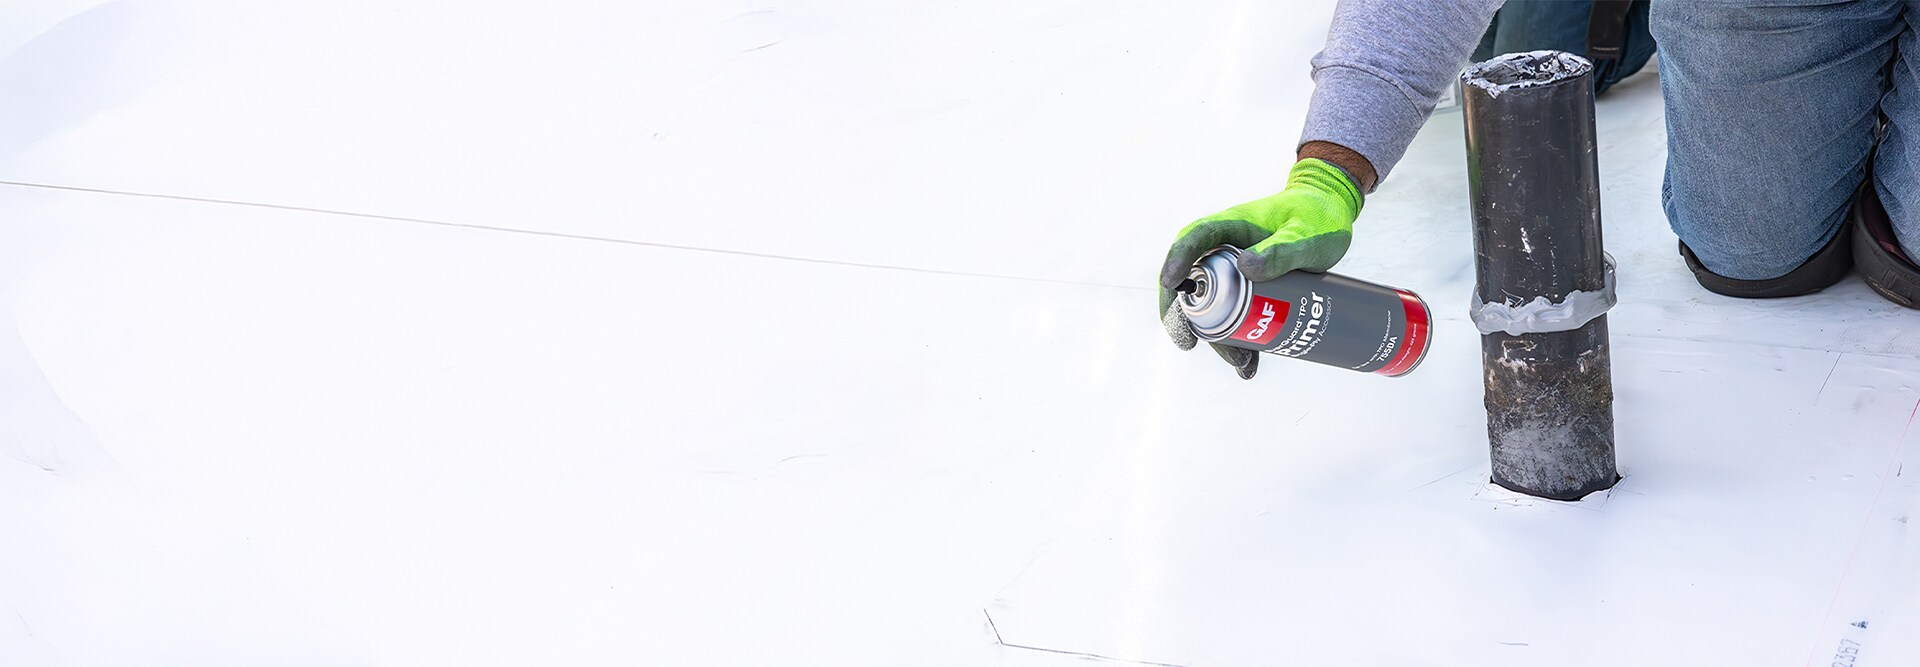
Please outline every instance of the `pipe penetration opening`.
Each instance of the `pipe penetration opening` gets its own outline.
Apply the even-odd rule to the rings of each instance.
[[[1470,67],[1461,76],[1465,83],[1485,90],[1493,97],[1510,90],[1546,86],[1582,77],[1592,71],[1594,65],[1586,59],[1563,51],[1542,50],[1501,55]]]

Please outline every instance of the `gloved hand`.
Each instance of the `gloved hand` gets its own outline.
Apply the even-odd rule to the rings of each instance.
[[[1326,271],[1342,258],[1351,244],[1352,227],[1363,204],[1360,189],[1341,169],[1321,159],[1302,159],[1291,169],[1286,188],[1278,194],[1234,207],[1199,220],[1181,230],[1168,253],[1159,278],[1159,309],[1170,336],[1182,350],[1191,350],[1198,341],[1174,300],[1176,287],[1187,278],[1191,267],[1203,255],[1217,246],[1230,245],[1244,250],[1237,267],[1252,281],[1270,280],[1293,270]],[[1217,344],[1209,344],[1244,379],[1251,379],[1257,370],[1258,352]]]

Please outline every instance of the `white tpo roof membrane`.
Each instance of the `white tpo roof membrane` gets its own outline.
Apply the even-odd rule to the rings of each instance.
[[[1278,189],[1289,163],[1331,3],[809,2],[292,3],[20,0],[0,11],[0,357],[0,649],[0,663],[17,665],[246,664],[1073,665],[1089,657],[1170,665],[1909,664],[1920,660],[1920,524],[1914,521],[1919,315],[1882,302],[1854,278],[1818,296],[1752,303],[1713,296],[1692,284],[1656,200],[1665,147],[1656,73],[1641,74],[1599,104],[1606,247],[1619,261],[1620,306],[1610,315],[1621,484],[1580,504],[1530,500],[1489,487],[1476,336],[1465,316],[1473,283],[1460,119],[1443,111],[1368,205],[1343,273],[1420,291],[1439,314],[1431,356],[1413,376],[1391,380],[1271,358],[1254,382],[1164,341],[1148,289],[1166,244],[1183,221]]]

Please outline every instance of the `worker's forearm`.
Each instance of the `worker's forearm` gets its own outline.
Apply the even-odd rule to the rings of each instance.
[[[1312,158],[1321,159],[1334,165],[1344,171],[1355,183],[1361,192],[1371,192],[1377,183],[1377,172],[1366,157],[1347,147],[1327,141],[1309,141],[1299,148],[1296,158],[1302,160]]]
[[[1320,141],[1343,147],[1363,157],[1374,182],[1362,185],[1368,191],[1389,173],[1430,113],[1441,91],[1451,84],[1467,61],[1503,0],[1340,0],[1325,49],[1313,58],[1315,88],[1301,142],[1303,154],[1306,146]],[[1346,164],[1328,159],[1346,169]]]

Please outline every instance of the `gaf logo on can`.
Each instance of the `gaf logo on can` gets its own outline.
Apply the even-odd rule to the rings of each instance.
[[[1290,315],[1291,305],[1287,302],[1254,295],[1251,301],[1248,314],[1232,336],[1248,342],[1265,345],[1270,342],[1273,333],[1283,327]]]

